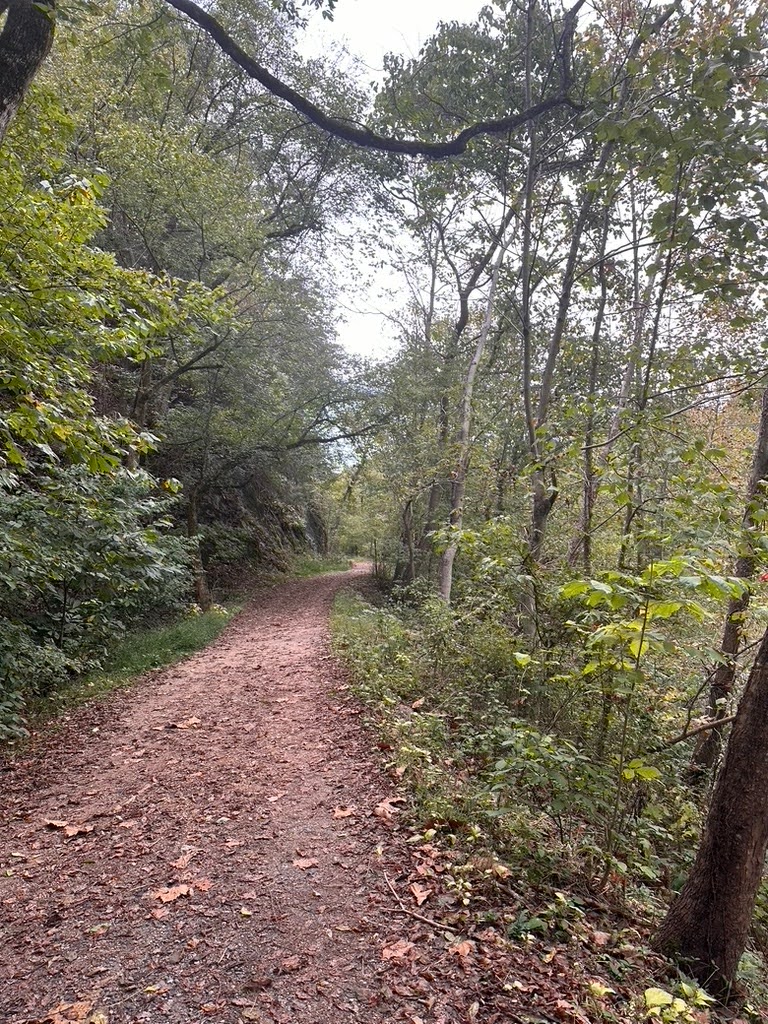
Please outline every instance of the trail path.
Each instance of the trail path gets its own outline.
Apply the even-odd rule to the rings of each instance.
[[[394,790],[370,753],[371,738],[361,728],[354,703],[334,694],[340,675],[326,642],[328,614],[334,593],[365,570],[284,584],[242,615],[206,650],[94,708],[82,710],[26,757],[1,771],[3,828],[0,845],[0,1022],[81,1021],[122,1024],[255,1021],[318,1024],[419,1019],[431,1007],[430,1020],[466,1019],[425,992],[427,985],[397,986],[397,972],[416,958],[402,936],[409,920],[398,913],[388,881],[402,873],[409,855],[390,824],[373,812]]]
[[[413,847],[396,825],[393,781],[383,772],[327,642],[328,612],[337,589],[365,578],[362,566],[348,573],[282,584],[237,618],[214,644],[194,657],[76,713],[61,727],[43,733],[25,756],[0,767],[0,1024],[246,1024],[386,1024],[443,1024],[578,1020],[557,990],[571,983],[573,965],[552,954],[539,961],[533,978],[530,954],[509,948],[491,929],[453,934],[429,920],[456,909],[457,899],[441,886],[441,853],[427,844]]]

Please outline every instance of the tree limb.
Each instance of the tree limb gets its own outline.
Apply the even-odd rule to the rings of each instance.
[[[577,14],[587,0],[578,0],[566,14],[557,47],[561,65],[559,93],[518,113],[495,119],[484,120],[468,127],[451,139],[443,142],[432,142],[415,139],[401,139],[378,134],[371,129],[327,114],[306,97],[273,75],[242,49],[217,20],[192,0],[164,0],[167,4],[187,16],[206,32],[227,55],[251,77],[273,94],[286,101],[313,124],[340,139],[372,150],[415,156],[442,158],[460,155],[466,151],[470,142],[478,136],[508,133],[561,106],[579,109],[568,94],[572,79],[570,55]]]

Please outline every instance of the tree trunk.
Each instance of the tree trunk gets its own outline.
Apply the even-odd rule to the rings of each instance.
[[[725,660],[715,668],[710,686],[708,712],[709,718],[718,721],[726,717],[735,679],[738,655],[741,647],[744,615],[749,605],[750,593],[746,588],[742,595],[731,599],[727,609],[720,650]],[[747,491],[747,498],[742,524],[744,551],[737,560],[734,570],[735,577],[746,580],[754,576],[756,568],[756,557],[752,538],[755,530],[754,515],[760,502],[765,480],[768,476],[768,387],[762,393],[761,412],[756,443]],[[692,778],[702,775],[714,766],[720,753],[723,726],[719,725],[705,733],[693,752],[689,768]]]
[[[474,388],[477,371],[486,348],[491,326],[497,284],[506,249],[503,237],[501,237],[490,283],[484,319],[477,341],[475,351],[470,362],[465,379],[461,402],[458,441],[458,457],[452,480],[450,517],[449,522],[451,533],[448,545],[441,558],[439,572],[439,594],[446,603],[450,603],[453,577],[453,568],[459,542],[459,536],[463,523],[464,499],[471,452],[471,428]]]
[[[49,51],[53,40],[55,25],[55,0],[0,0],[0,14],[7,9],[6,21],[0,36],[0,145],[3,140],[9,125],[17,111],[28,87]]]
[[[662,953],[676,956],[716,995],[727,995],[733,982],[739,960],[745,948],[758,887],[761,881],[768,838],[768,629],[763,637],[735,718],[723,766],[717,781],[699,849],[689,877],[653,940],[654,947]]]

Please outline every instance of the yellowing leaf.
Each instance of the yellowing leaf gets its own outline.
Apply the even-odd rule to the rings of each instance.
[[[651,1009],[663,1006],[673,1005],[674,999],[672,995],[664,990],[652,987],[645,990],[644,995],[645,1004],[647,1009]]]
[[[605,985],[598,980],[594,980],[589,982],[589,991],[592,996],[597,999],[603,999],[606,995],[615,994],[615,990]]]

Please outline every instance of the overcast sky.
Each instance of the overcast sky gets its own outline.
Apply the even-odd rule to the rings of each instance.
[[[307,56],[319,55],[335,46],[343,45],[356,60],[361,80],[367,82],[380,78],[384,53],[393,52],[415,57],[423,43],[433,32],[439,21],[472,21],[486,0],[338,0],[333,22],[329,22],[316,15],[312,17],[301,45],[302,52]],[[348,322],[339,329],[339,340],[352,352],[367,355],[381,355],[393,344],[387,318],[378,311],[394,311],[396,300],[386,298],[381,292],[397,283],[393,277],[377,273],[371,288],[365,292],[348,290],[339,297]]]

